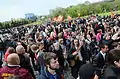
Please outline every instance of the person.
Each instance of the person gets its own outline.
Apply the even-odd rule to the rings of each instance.
[[[12,54],[10,54],[7,58],[7,62],[8,66],[6,66],[0,69],[0,79],[14,79],[12,78],[17,79],[34,79],[31,75],[26,69],[22,68],[21,68],[19,64],[20,64],[20,60],[18,55],[14,53]]]
[[[107,54],[106,56],[108,50],[108,46],[104,44],[100,44],[102,45],[99,45],[100,49],[100,53],[99,51],[98,53],[93,60],[93,65],[95,66],[97,73],[98,76],[101,76],[101,72],[104,68],[106,63],[106,58]]]
[[[13,47],[9,47],[5,53],[4,57],[4,61],[7,62],[7,59],[8,55],[9,55],[13,53],[15,53],[15,49]]]
[[[64,49],[63,51],[62,47],[59,42],[55,42],[57,43],[53,43],[53,48],[52,48],[54,53],[58,56],[58,60],[59,64],[63,70],[64,68],[64,55],[63,57]],[[65,48],[65,47],[64,46],[64,48]]]
[[[39,73],[43,72],[41,71],[45,69],[44,68],[45,65],[43,56],[44,54],[44,43],[41,43],[37,46],[39,47],[36,59],[37,59],[37,66]]]
[[[108,64],[106,69],[105,70],[104,75],[104,79],[120,79],[120,49],[115,48],[117,49],[112,49],[108,54]]]
[[[3,64],[2,60],[0,58],[0,68],[2,68],[2,64]]]
[[[4,43],[2,39],[0,37],[0,57],[1,61],[4,54]]]
[[[81,66],[79,70],[79,75],[80,79],[98,79],[98,77],[95,73],[95,69],[93,65],[91,64],[85,64]]]
[[[31,74],[35,79],[35,76],[30,62],[30,58],[28,54],[24,52],[26,51],[25,50],[23,46],[22,45],[18,45],[16,48],[16,52],[18,55],[20,59],[20,66],[23,68],[27,69]]]
[[[58,59],[55,53],[52,53],[48,52],[44,54],[44,62],[45,60],[46,67],[42,73],[40,75],[38,79],[64,79],[64,77],[61,72],[60,73],[59,66]]]
[[[71,68],[71,72],[72,76],[76,79],[78,76],[78,72],[80,67],[83,63],[84,58],[83,60],[84,53],[85,52],[81,53],[81,48],[83,44],[81,42],[81,45],[78,39],[74,39],[73,42],[73,44],[69,51],[68,56],[68,60]]]

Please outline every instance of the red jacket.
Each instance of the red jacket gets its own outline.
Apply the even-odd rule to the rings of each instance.
[[[33,79],[33,78],[29,72],[25,69],[21,68],[17,66],[11,67],[12,66],[7,66],[0,69],[0,79],[7,79],[12,76],[14,77],[18,77],[20,79]]]

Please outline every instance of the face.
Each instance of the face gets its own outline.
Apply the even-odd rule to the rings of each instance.
[[[74,45],[77,46],[78,44],[78,40],[74,40]]]
[[[25,53],[25,50],[23,46],[20,51],[22,52],[20,53]]]
[[[49,68],[53,70],[59,69],[59,67],[58,58],[54,59],[54,58],[50,60],[50,65],[48,65]]]
[[[41,35],[37,38],[40,40],[42,40],[42,35]]]
[[[106,38],[106,40],[109,40],[110,39],[110,35],[107,35]]]
[[[55,44],[55,46],[54,44],[55,50],[59,50],[59,44]]]
[[[102,50],[105,54],[109,49],[107,45],[106,44],[104,49],[103,47]]]
[[[41,44],[39,47],[40,50],[44,49],[44,44]]]

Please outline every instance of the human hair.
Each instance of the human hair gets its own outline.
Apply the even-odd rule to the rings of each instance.
[[[108,46],[105,44],[100,44],[99,46],[100,50],[106,47],[105,46],[105,45]]]
[[[120,49],[112,49],[108,54],[108,63],[112,65],[114,65],[114,61],[119,61],[120,59]]]
[[[78,45],[76,46],[79,46],[79,40],[78,39],[74,39],[72,42],[72,46],[74,49],[75,46],[74,41],[77,40],[78,41]]]
[[[15,53],[15,49],[13,47],[9,47],[7,50],[10,54],[13,53]]]
[[[45,52],[43,57],[46,65],[50,65],[50,60],[52,59],[56,59],[57,57],[55,53],[49,52]]]

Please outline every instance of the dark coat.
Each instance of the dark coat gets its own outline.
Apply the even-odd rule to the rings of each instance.
[[[106,59],[105,57],[105,61],[101,53],[99,52],[95,57],[93,60],[93,64],[95,67],[98,75],[101,75],[101,70],[104,69],[104,68],[106,64]],[[107,56],[106,55],[106,57],[107,57]]]
[[[120,79],[120,69],[116,68],[112,66],[108,66],[105,71],[104,75],[104,79]]]
[[[35,78],[35,77],[32,67],[30,63],[30,59],[26,56],[21,54],[18,54],[20,59],[20,66],[23,68],[27,69],[31,74],[34,78]]]
[[[0,37],[0,50],[4,50],[4,43],[2,39]]]
[[[3,64],[2,60],[0,60],[0,68],[2,68],[2,64]]]

